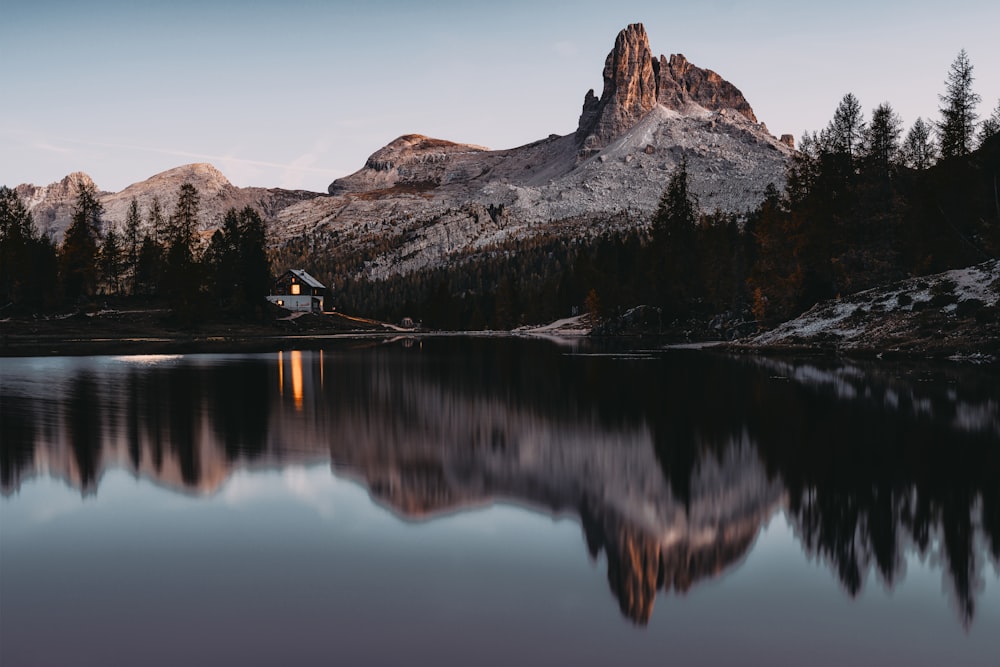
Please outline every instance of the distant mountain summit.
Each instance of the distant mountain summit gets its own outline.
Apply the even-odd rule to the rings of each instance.
[[[22,184],[15,187],[15,191],[32,214],[36,226],[44,233],[51,233],[59,239],[68,226],[71,218],[80,186],[85,185],[96,186],[90,176],[83,172],[73,172],[57,182],[44,186],[38,186],[31,184]]]
[[[175,203],[180,186],[185,183],[193,184],[200,195],[199,230],[206,234],[219,227],[226,210],[233,208],[253,207],[266,217],[272,217],[280,210],[295,202],[314,197],[316,193],[260,188],[237,188],[213,165],[204,162],[180,166],[155,175],[143,181],[130,185],[120,192],[99,192],[99,198],[104,208],[104,225],[120,225],[124,223],[131,200],[135,198],[139,204],[144,228],[148,229],[147,213],[154,199],[158,199],[165,217],[169,216]],[[40,230],[59,241],[70,223],[80,184],[85,183],[96,186],[90,176],[82,172],[75,172],[56,183],[46,186],[24,184],[17,186],[16,190],[26,204]]]

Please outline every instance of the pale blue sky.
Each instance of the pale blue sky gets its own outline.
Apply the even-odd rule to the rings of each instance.
[[[324,191],[331,180],[358,169],[372,152],[401,134],[414,132],[502,149],[574,130],[586,90],[601,92],[603,62],[619,30],[632,21],[645,23],[654,54],[684,53],[693,63],[716,71],[740,88],[773,134],[800,134],[826,125],[843,93],[854,91],[867,111],[889,100],[909,126],[917,116],[935,118],[949,65],[963,47],[974,65],[981,117],[990,114],[1000,96],[1000,3],[969,0],[809,3],[780,0],[680,2],[670,0],[618,2],[436,0],[428,3],[376,0],[367,2],[175,0],[171,2],[11,0],[4,3],[0,25],[0,62],[4,63],[0,118],[0,184],[49,184],[76,170],[88,172],[102,189],[115,191],[171,167],[191,162],[212,162],[238,186],[293,187]]]

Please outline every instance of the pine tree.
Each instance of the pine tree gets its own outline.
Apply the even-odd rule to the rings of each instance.
[[[163,272],[164,256],[164,250],[151,235],[147,234],[143,238],[138,255],[133,289],[136,294],[152,295],[160,293]]]
[[[18,195],[16,191],[6,186],[0,186],[0,241],[18,238],[27,238],[35,235],[32,217]]]
[[[990,117],[986,119],[981,123],[979,137],[979,147],[992,137],[1000,133],[1000,100]]]
[[[270,262],[266,252],[265,225],[258,212],[249,206],[239,211],[231,207],[225,214],[222,227],[214,233],[203,255],[201,263],[210,278],[217,304],[223,311],[236,315],[249,317],[257,313],[271,285]]]
[[[747,283],[751,298],[752,311],[759,325],[765,327],[797,314],[800,310],[807,272],[807,231],[803,215],[785,210],[781,197],[773,184],[769,184],[764,201],[748,222],[748,233],[752,234],[754,249],[754,260]]]
[[[654,260],[656,266],[659,300],[673,317],[684,315],[695,295],[694,275],[695,271],[694,257],[695,231],[700,215],[700,205],[697,197],[690,187],[686,156],[674,172],[662,197],[652,222],[652,237]]]
[[[825,142],[827,151],[836,155],[845,156],[852,162],[860,156],[863,146],[866,130],[866,125],[860,103],[852,93],[847,93],[842,99],[835,112],[834,117],[825,131]]]
[[[941,118],[937,127],[940,140],[941,157],[946,158],[966,155],[972,150],[975,133],[977,116],[975,109],[982,98],[972,91],[973,75],[973,67],[964,48],[952,63],[946,82],[946,93],[938,96],[944,106],[940,108]]]
[[[596,326],[600,320],[602,309],[601,301],[596,289],[591,288],[588,293],[585,300],[585,308],[590,318],[590,323],[592,326]]]
[[[937,150],[932,134],[932,126],[918,117],[907,134],[902,147],[903,162],[906,166],[918,170],[923,170],[932,166],[936,158]]]
[[[130,202],[129,208],[126,217],[124,232],[124,242],[127,273],[131,277],[130,291],[133,295],[136,291],[136,276],[141,239],[140,234],[140,225],[141,219],[137,200],[133,197]]]
[[[900,140],[902,132],[902,122],[889,103],[885,102],[874,109],[871,122],[866,131],[864,141],[864,159],[875,171],[879,176],[888,176],[897,165],[900,153]]]
[[[0,186],[0,308],[12,304],[27,306],[43,306],[54,299],[57,281],[56,256],[55,248],[48,238],[39,234],[31,214],[15,191],[5,186]]]
[[[176,317],[185,324],[192,324],[197,317],[199,292],[201,287],[200,267],[194,256],[196,227],[199,202],[199,196],[195,187],[189,183],[184,183],[180,187],[176,204],[169,221],[169,235],[163,277],[163,287]]]
[[[152,240],[162,247],[167,237],[166,223],[163,211],[158,197],[154,197],[149,206],[147,213],[147,221],[152,233]]]
[[[100,250],[99,261],[102,281],[108,294],[116,294],[120,291],[121,281],[122,259],[123,255],[122,246],[119,235],[114,226],[109,226]]]
[[[65,295],[71,301],[84,296],[93,295],[96,289],[98,274],[97,259],[99,242],[102,224],[103,206],[98,199],[96,187],[91,183],[80,182],[78,186],[77,200],[71,223],[65,234],[59,257],[60,272]]]
[[[225,213],[222,227],[214,232],[204,256],[203,262],[212,276],[213,288],[219,304],[225,310],[232,310],[240,292],[239,253],[241,241],[240,217],[235,208],[231,208]]]
[[[197,189],[191,183],[185,182],[179,189],[177,201],[169,222],[169,231],[168,246],[180,245],[186,248],[189,253],[193,251],[200,199]]]
[[[240,284],[243,295],[243,309],[249,314],[263,302],[270,289],[271,279],[271,269],[266,250],[266,232],[264,223],[257,211],[248,206],[239,213],[239,264]]]

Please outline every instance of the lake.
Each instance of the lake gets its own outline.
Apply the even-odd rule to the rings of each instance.
[[[23,358],[0,360],[0,661],[3,665],[352,664],[397,665],[625,664],[992,665],[1000,654],[1000,380],[996,367],[733,357],[704,351],[619,349],[606,345],[509,338],[430,337],[392,340],[329,340],[319,349],[233,355]]]

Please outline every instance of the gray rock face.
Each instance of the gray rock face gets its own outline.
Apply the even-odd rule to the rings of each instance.
[[[77,194],[81,185],[95,185],[90,176],[82,172],[75,172],[65,177],[60,181],[46,186],[38,186],[31,184],[19,184],[15,190],[33,216],[35,224],[42,233],[52,235],[59,240],[62,234],[69,225],[75,205]]]
[[[363,258],[356,268],[357,276],[375,280],[432,268],[504,242],[544,234],[587,240],[610,230],[647,225],[674,169],[684,157],[703,209],[742,213],[758,204],[769,182],[781,187],[792,150],[738,112],[725,109],[714,112],[690,105],[684,114],[657,104],[643,118],[590,157],[580,160],[576,135],[554,137],[507,151],[453,150],[442,163],[401,158],[405,168],[377,171],[370,165],[331,186],[339,195],[303,201],[279,212],[273,234],[277,244],[300,239],[315,247],[333,247],[337,253]],[[379,189],[358,191],[357,186],[378,181]],[[441,175],[440,186],[429,179]]]
[[[692,64],[681,54],[672,54],[668,60],[661,55],[657,69],[657,99],[663,105],[680,111],[692,103],[711,110],[733,109],[752,122],[758,122],[750,105],[737,88],[712,70],[702,69]]]

